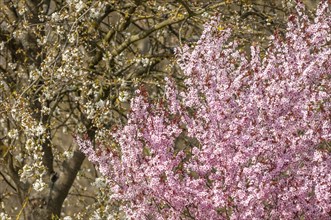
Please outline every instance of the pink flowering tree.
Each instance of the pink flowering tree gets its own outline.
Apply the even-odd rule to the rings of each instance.
[[[331,128],[331,20],[328,2],[324,1],[319,7],[313,20],[308,19],[301,4],[297,4],[297,13],[289,17],[288,28],[285,36],[281,36],[276,33],[271,39],[268,51],[263,54],[256,45],[252,46],[250,56],[239,50],[236,42],[229,39],[231,34],[230,30],[221,26],[219,20],[214,20],[205,26],[205,31],[193,50],[185,46],[179,53],[178,61],[186,77],[185,83],[187,90],[179,91],[169,78],[165,93],[165,100],[152,102],[144,88],[137,91],[137,96],[131,101],[131,111],[127,124],[113,133],[114,141],[109,141],[109,146],[100,145],[95,150],[89,140],[76,138],[80,147],[90,160],[99,166],[101,173],[107,177],[111,191],[110,200],[120,202],[121,208],[128,218],[135,219],[329,219],[331,215],[331,158],[330,154]]]

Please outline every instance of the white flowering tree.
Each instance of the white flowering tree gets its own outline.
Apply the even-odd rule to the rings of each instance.
[[[98,199],[96,193],[85,189],[93,183],[97,173],[91,165],[83,165],[85,155],[77,150],[72,142],[72,134],[87,134],[92,142],[105,143],[110,137],[110,129],[116,124],[126,122],[127,102],[137,85],[144,84],[154,98],[162,93],[162,82],[165,74],[171,74],[180,81],[179,71],[175,64],[166,70],[166,66],[174,59],[173,49],[183,43],[193,44],[199,37],[201,26],[214,13],[221,12],[225,26],[231,26],[235,37],[239,39],[243,51],[249,38],[264,42],[264,38],[276,28],[282,33],[285,23],[283,22],[291,7],[291,1],[283,1],[278,3],[259,1],[187,1],[183,0],[169,1],[128,1],[46,0],[42,1],[28,0],[0,0],[0,174],[1,187],[0,208],[1,218],[20,217],[27,219],[47,219],[60,217],[61,211],[78,219],[84,217],[78,205],[69,203],[77,199],[88,206],[86,213],[99,210],[97,214],[102,212],[103,202],[90,205]],[[98,188],[103,183],[99,177],[93,187]],[[76,216],[70,212],[70,207],[78,208]],[[64,200],[71,194],[68,204],[64,205]],[[98,195],[104,198],[106,193]]]

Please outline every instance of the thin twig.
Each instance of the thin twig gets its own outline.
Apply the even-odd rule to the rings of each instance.
[[[26,197],[23,204],[21,209],[20,210],[20,211],[16,217],[16,220],[19,220],[20,219],[20,215],[21,215],[28,202],[29,198],[29,195],[32,189],[32,187],[30,187]]]
[[[4,174],[0,171],[0,175],[2,176],[4,180],[13,190],[17,192],[17,190],[7,179]]]

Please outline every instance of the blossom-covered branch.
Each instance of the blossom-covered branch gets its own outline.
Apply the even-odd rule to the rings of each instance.
[[[114,143],[100,145],[94,150],[90,142],[78,138],[78,144],[91,161],[99,166],[100,170],[108,180],[112,193],[109,200],[120,201],[127,217],[134,219],[316,219],[328,219],[331,214],[331,148],[331,104],[330,100],[331,82],[331,19],[328,1],[320,3],[313,21],[307,18],[302,3],[296,4],[297,12],[290,16],[285,37],[275,33],[270,39],[270,45],[266,53],[261,53],[258,46],[252,45],[249,56],[240,50],[236,41],[230,40],[231,30],[221,26],[219,20],[214,20],[206,25],[202,36],[193,50],[186,46],[178,54],[179,64],[187,77],[185,81],[186,91],[178,91],[171,81],[167,78],[166,99],[158,103],[150,102],[148,94],[142,86],[137,92],[137,96],[131,101],[131,113],[126,125],[113,134]],[[180,137],[189,141],[180,142]]]

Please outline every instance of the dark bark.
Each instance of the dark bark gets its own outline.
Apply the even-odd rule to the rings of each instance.
[[[58,174],[54,174],[50,175],[49,186],[49,194],[41,196],[39,194],[37,198],[29,199],[29,206],[26,211],[29,220],[44,220],[60,217],[62,207],[64,201],[68,195],[69,191],[72,186],[74,182],[78,172],[85,158],[84,154],[77,150],[76,149],[73,156],[70,160],[63,162],[63,171]]]

